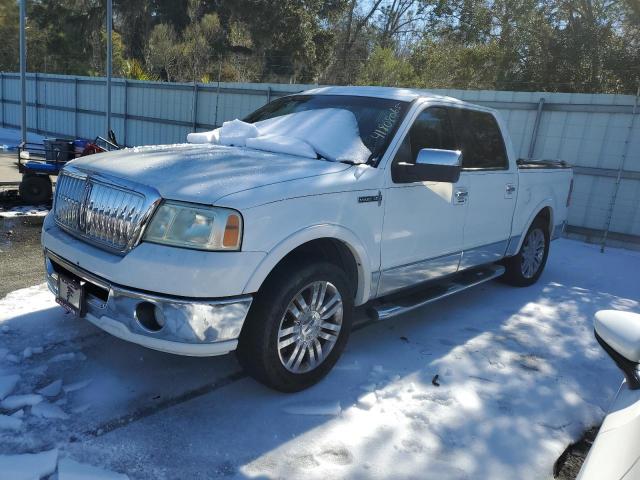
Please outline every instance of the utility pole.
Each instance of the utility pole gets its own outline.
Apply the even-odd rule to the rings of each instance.
[[[26,94],[26,34],[25,30],[26,26],[26,0],[20,0],[20,14],[19,29],[20,33],[19,42],[20,68],[21,94],[21,141],[26,143],[27,139],[27,117]]]
[[[106,97],[106,138],[109,138],[109,133],[111,129],[111,88],[112,66],[112,0],[107,0],[107,15],[106,24],[107,46],[106,69],[106,90],[107,88]]]

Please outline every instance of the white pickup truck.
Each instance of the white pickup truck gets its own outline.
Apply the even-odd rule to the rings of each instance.
[[[58,302],[112,335],[147,347],[181,355],[210,356],[236,351],[242,365],[253,377],[278,390],[295,391],[308,387],[323,377],[336,363],[348,340],[355,306],[367,304],[374,318],[384,319],[499,276],[515,286],[534,284],[544,269],[551,239],[559,235],[565,222],[573,172],[561,162],[518,162],[502,119],[494,110],[417,90],[365,87],[328,87],[276,99],[241,121],[229,122],[216,131],[191,135],[192,144],[139,147],[87,157],[69,162],[58,179],[53,209],[44,222],[42,236],[48,283]]]

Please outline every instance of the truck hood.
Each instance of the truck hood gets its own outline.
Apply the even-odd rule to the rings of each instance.
[[[79,158],[69,163],[87,173],[98,173],[129,180],[155,188],[163,198],[206,204],[213,204],[219,199],[228,195],[259,187],[305,178],[336,173],[349,168],[348,164],[267,152],[244,148],[215,145],[182,145],[173,145],[131,148]]]

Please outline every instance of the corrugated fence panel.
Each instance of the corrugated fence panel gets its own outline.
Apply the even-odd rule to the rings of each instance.
[[[630,131],[634,97],[629,95],[581,94],[535,92],[475,91],[448,89],[435,89],[428,91],[496,108],[505,119],[515,152],[521,158],[527,158],[533,145],[532,159],[562,159],[575,166],[575,181],[572,205],[569,212],[569,224],[584,230],[600,231],[606,226],[619,169],[626,148],[626,159],[611,220],[611,231],[640,241],[640,119],[636,119],[634,129]],[[184,142],[188,132],[212,129],[226,121],[245,116],[274,98],[316,87],[311,85],[239,83],[183,84],[112,79],[112,127],[121,143],[132,145]],[[95,138],[106,133],[105,107],[106,91],[104,78],[38,74],[29,74],[27,78],[28,129],[50,136]],[[1,122],[3,126],[20,127],[20,81],[17,73],[0,73]],[[539,129],[534,137],[536,122]]]

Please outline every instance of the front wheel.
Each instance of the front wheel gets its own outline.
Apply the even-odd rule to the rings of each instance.
[[[505,260],[504,263],[506,270],[503,278],[506,283],[517,286],[528,286],[534,284],[538,279],[544,270],[549,252],[550,236],[547,224],[543,219],[536,219],[527,232],[520,250],[518,254]]]
[[[325,262],[316,262],[303,266],[292,262],[274,273],[257,294],[241,335],[237,353],[241,364],[251,376],[270,387],[285,392],[299,391],[316,383],[328,373],[337,361],[345,346],[351,329],[353,304],[353,290],[343,270],[333,264]]]

